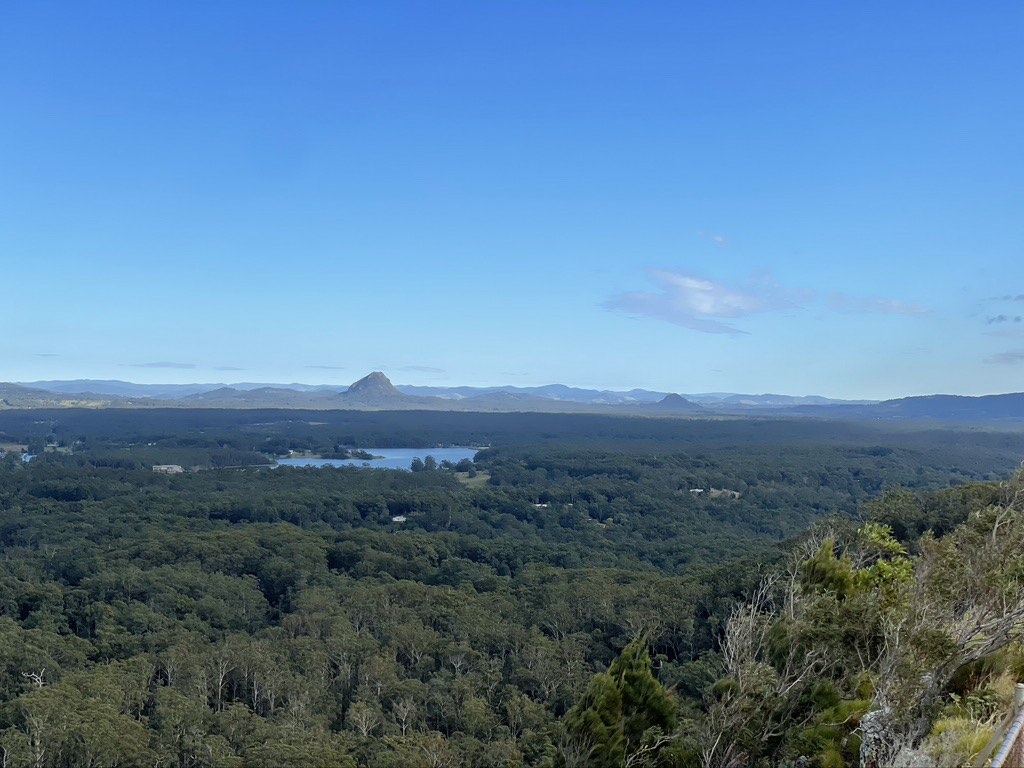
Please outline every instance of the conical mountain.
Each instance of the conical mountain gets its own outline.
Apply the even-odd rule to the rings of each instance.
[[[703,407],[675,393],[670,393],[661,400],[651,405],[651,407],[658,410],[679,412],[690,411],[703,411]]]
[[[393,385],[386,375],[379,371],[374,371],[350,385],[347,394],[351,394],[383,396],[401,396],[401,394]]]
[[[341,398],[350,404],[381,406],[414,402],[422,399],[405,395],[396,389],[384,373],[375,371],[353,383],[346,392],[342,393]]]

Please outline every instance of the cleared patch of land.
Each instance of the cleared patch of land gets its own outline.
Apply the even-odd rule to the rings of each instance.
[[[456,472],[455,475],[458,480],[468,487],[482,487],[487,485],[490,480],[490,475],[485,472],[477,472],[475,476],[471,477],[469,472]]]
[[[710,498],[718,498],[739,499],[742,495],[739,491],[723,488],[710,488]]]

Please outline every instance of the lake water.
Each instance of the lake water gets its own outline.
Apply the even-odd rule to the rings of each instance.
[[[479,448],[455,447],[451,448],[368,448],[362,449],[369,453],[383,458],[370,461],[359,459],[325,459],[295,458],[277,459],[277,466],[317,467],[332,466],[336,467],[347,466],[409,470],[413,458],[418,457],[423,460],[427,455],[433,456],[439,463],[446,460],[456,464],[463,459],[473,459]]]

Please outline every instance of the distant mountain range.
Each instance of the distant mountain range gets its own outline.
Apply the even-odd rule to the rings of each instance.
[[[54,393],[71,394],[88,393],[107,397],[144,398],[175,400],[221,391],[221,396],[229,396],[225,390],[241,392],[288,390],[292,392],[337,395],[356,386],[314,385],[295,383],[252,383],[139,384],[117,380],[99,380],[79,379],[22,382],[18,385]],[[621,391],[585,389],[556,384],[533,387],[499,386],[485,387],[440,387],[409,385],[393,385],[387,380],[391,396],[402,395],[449,400],[479,399],[494,395],[502,395],[499,399],[510,402],[504,395],[531,396],[547,400],[600,405],[654,403],[673,393],[640,389]],[[812,396],[807,397],[771,394],[700,393],[681,395],[688,400],[699,403],[723,403],[745,407],[784,406],[807,404],[863,404],[877,402],[865,400],[849,401]],[[359,381],[379,379],[388,380],[382,373],[376,372]]]
[[[336,392],[347,388],[330,385],[309,385],[297,383],[285,384],[256,383],[158,384],[139,384],[118,380],[103,380],[78,379],[74,380],[55,380],[19,383],[23,386],[45,390],[50,392],[71,394],[86,392],[102,395],[136,398],[176,399],[226,388],[246,391],[265,388],[286,389],[303,392],[325,391]]]
[[[886,419],[931,420],[954,422],[985,422],[1007,420],[1024,420],[1024,393],[1008,393],[975,397],[948,395],[918,396],[889,400],[869,405],[834,404],[816,407],[812,406],[798,406],[792,412],[806,415],[853,419]]]
[[[607,413],[643,415],[741,415],[794,416],[864,420],[885,419],[974,423],[989,422],[1024,422],[1024,392],[976,397],[933,395],[883,401],[839,400],[816,396],[796,396],[777,394],[743,394],[726,392],[683,394],[634,389],[627,391],[594,390],[555,384],[536,387],[437,387],[394,385],[382,372],[374,372],[346,387],[327,385],[247,383],[221,384],[138,384],[115,380],[63,380],[0,384],[0,408],[118,407],[269,408],[388,410],[505,411]]]

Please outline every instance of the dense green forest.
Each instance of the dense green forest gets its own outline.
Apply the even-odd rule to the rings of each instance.
[[[879,589],[903,582],[934,536],[959,536],[971,511],[1006,504],[1006,482],[1024,454],[1024,434],[906,429],[812,421],[658,419],[526,414],[155,411],[0,412],[0,442],[11,449],[0,465],[0,766],[480,766],[768,765],[804,755],[818,764],[841,764],[859,749],[853,730],[878,687]],[[745,604],[765,598],[764,578],[788,567],[802,573],[801,625],[769,649],[748,649],[748,662],[783,679],[788,657],[817,658],[820,628],[852,625],[870,614],[861,662],[816,671],[819,684],[771,701],[739,674],[727,646]],[[422,471],[271,467],[274,457],[293,449],[329,455],[341,450],[440,445],[481,446],[470,472],[443,465]],[[174,476],[152,472],[152,464],[178,463],[191,470]],[[708,738],[723,723],[734,740]],[[25,462],[16,445],[37,454]]]

